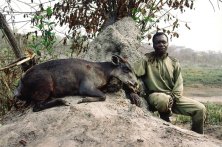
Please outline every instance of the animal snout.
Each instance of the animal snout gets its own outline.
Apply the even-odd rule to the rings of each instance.
[[[132,83],[134,82],[129,82],[128,84],[128,88],[133,92],[137,93],[139,88],[139,84],[136,82]]]
[[[136,82],[131,82],[131,80],[128,84],[133,87],[137,87],[138,85],[138,83]]]

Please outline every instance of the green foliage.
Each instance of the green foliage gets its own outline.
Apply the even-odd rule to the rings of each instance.
[[[190,123],[191,121],[191,117],[190,116],[180,115],[176,115],[176,119],[174,123],[176,124],[179,123],[185,124],[186,123]]]
[[[0,116],[1,116],[8,112],[11,108],[13,104],[13,90],[17,84],[18,80],[21,75],[22,70],[18,67],[14,67],[16,68],[7,69],[0,71]],[[7,65],[12,62],[15,58],[13,53],[11,49],[7,48],[1,48],[0,51],[0,67],[3,67]],[[1,41],[2,44],[4,44],[4,41]]]
[[[222,106],[221,104],[217,104],[207,103],[205,105],[207,109],[207,119],[206,123],[208,124],[217,125],[222,125]]]
[[[139,24],[143,24],[141,26],[141,32],[143,33],[145,33],[151,28],[147,29],[149,28],[146,28],[146,24],[154,22],[154,18],[155,20],[154,16],[149,16],[147,13],[147,9],[145,8],[134,8],[132,11],[132,17],[134,20],[135,21]]]
[[[154,0],[108,0],[79,0],[77,1],[60,1],[54,5],[53,11],[54,10],[53,14],[58,21],[61,26],[68,24],[70,33],[72,30],[72,37],[75,42],[79,35],[87,36],[87,40],[93,39],[101,30],[121,19],[125,17],[132,17],[137,23],[138,27],[142,33],[141,37],[137,37],[142,40],[148,36],[149,40],[155,32],[160,30],[167,33],[171,37],[179,37],[179,34],[177,33],[177,29],[181,24],[189,28],[187,23],[179,21],[177,17],[170,13],[172,11],[180,11],[182,14],[186,10],[192,10],[194,1],[186,0],[177,1],[167,0],[162,0],[158,1]],[[84,33],[78,34],[78,29],[84,31]],[[82,47],[80,42],[79,48]],[[78,45],[74,44],[75,48]]]
[[[33,34],[32,32],[32,42],[29,46],[34,50],[36,54],[40,56],[43,54],[41,53],[45,51],[49,54],[52,55],[53,49],[53,45],[55,44],[56,40],[55,32],[53,32],[56,25],[55,22],[52,22],[49,17],[53,14],[53,11],[51,7],[47,7],[46,9],[41,8],[44,9],[39,13],[34,16],[32,21],[34,26],[35,26],[36,30]],[[36,34],[40,31],[41,35],[40,37]]]
[[[184,81],[184,85],[186,86],[196,84],[202,84],[206,86],[213,86],[211,85],[218,86],[222,86],[222,68],[210,68],[192,67],[187,67],[189,68],[184,68],[182,69],[182,73]]]
[[[38,55],[41,55],[42,50],[47,50],[49,54],[52,52],[52,46],[55,36],[52,30],[54,30],[54,21],[62,27],[68,26],[68,30],[64,34],[68,39],[72,38],[73,45],[72,50],[77,49],[77,52],[84,52],[87,48],[85,44],[90,42],[93,39],[106,27],[125,17],[132,17],[137,23],[138,27],[143,34],[137,38],[143,40],[148,36],[148,40],[150,40],[153,34],[157,31],[162,31],[167,33],[170,37],[179,37],[177,30],[179,27],[184,26],[189,29],[190,29],[187,23],[179,20],[176,15],[178,12],[183,13],[194,9],[194,0],[181,0],[177,1],[171,0],[67,0],[37,1],[31,0],[31,3],[21,2],[29,7],[30,12],[28,11],[18,12],[13,7],[11,0],[4,0],[6,4],[3,5],[4,9],[1,10],[6,14],[10,14],[13,21],[17,14],[23,14],[23,18],[32,18],[31,21],[36,28],[35,36],[32,40],[39,40],[30,45]],[[37,32],[41,32],[42,40],[37,39]],[[55,20],[50,23],[50,18]]]

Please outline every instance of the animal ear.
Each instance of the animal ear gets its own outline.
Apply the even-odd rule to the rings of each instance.
[[[120,57],[116,55],[113,55],[112,58],[112,63],[115,65],[119,65],[120,63]]]

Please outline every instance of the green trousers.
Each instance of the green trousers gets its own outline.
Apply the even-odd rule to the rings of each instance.
[[[206,116],[206,110],[205,106],[201,103],[195,100],[189,98],[183,97],[179,99],[174,100],[174,103],[171,109],[169,106],[170,106],[169,103],[172,98],[171,96],[164,93],[159,93],[151,93],[147,99],[148,103],[153,107],[160,113],[169,112],[169,110],[173,110],[171,111],[176,114],[180,114],[190,116],[192,117],[192,130],[198,133],[203,134],[204,120],[205,122]]]

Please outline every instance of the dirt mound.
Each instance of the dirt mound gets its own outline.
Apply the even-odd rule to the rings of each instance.
[[[68,97],[64,98],[72,104],[70,106],[56,107],[35,113],[28,109],[22,113],[17,111],[13,117],[13,111],[2,120],[2,125],[0,128],[0,147],[6,147],[23,146],[23,145],[39,147],[54,147],[61,146],[59,147],[88,146],[167,146],[221,146],[222,142],[214,139],[208,136],[201,135],[194,132],[177,127],[163,121],[153,116],[147,111],[131,104],[129,100],[124,98],[124,94],[121,91],[114,94],[108,94],[106,102],[99,102],[83,104],[76,104],[80,97]]]
[[[93,61],[110,61],[111,55],[115,54],[119,55],[128,60],[129,63],[133,63],[140,58],[143,57],[138,49],[140,46],[140,40],[137,38],[140,38],[141,34],[135,22],[132,18],[128,17],[126,17],[115,23],[114,24],[109,26],[100,33],[89,45],[89,49],[85,52],[79,55],[78,57],[81,58]]]

